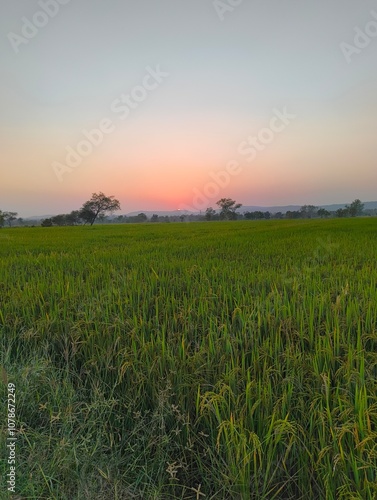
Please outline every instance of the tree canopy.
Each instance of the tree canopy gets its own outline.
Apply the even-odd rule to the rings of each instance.
[[[5,222],[7,223],[10,228],[12,226],[12,222],[16,220],[17,218],[18,213],[16,212],[1,212],[0,215],[0,225],[1,225]]]
[[[364,205],[359,199],[355,199],[348,208],[350,216],[353,217],[357,216],[362,215],[364,209]]]
[[[120,202],[112,196],[107,196],[101,192],[99,193],[93,193],[91,199],[84,203],[82,207],[79,212],[79,216],[86,223],[92,225],[98,217],[104,217],[107,213],[111,213],[117,210],[120,210]]]
[[[227,220],[233,220],[237,219],[237,215],[236,210],[240,208],[243,205],[229,198],[221,198],[217,203],[217,204],[221,209],[220,215],[220,219]]]

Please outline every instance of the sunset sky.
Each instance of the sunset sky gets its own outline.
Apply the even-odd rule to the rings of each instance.
[[[94,192],[102,191],[121,200],[122,213],[140,210],[206,209],[222,197],[230,197],[246,205],[323,204],[377,200],[377,5],[375,1],[321,0],[311,2],[246,0],[139,0],[132,2],[117,0],[21,0],[3,5],[0,20],[1,39],[0,118],[1,144],[0,210],[17,211],[21,217],[69,212],[80,207]]]

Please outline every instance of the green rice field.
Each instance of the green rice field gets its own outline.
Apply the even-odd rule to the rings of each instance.
[[[106,225],[53,228],[13,228],[0,230],[0,333],[2,350],[1,465],[4,487],[7,470],[7,383],[16,385],[16,493],[7,495],[5,486],[1,498],[74,500],[148,499],[325,499],[377,499],[377,218],[319,220]]]

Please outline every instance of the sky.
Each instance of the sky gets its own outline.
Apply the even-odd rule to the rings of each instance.
[[[296,0],[140,0],[133,2],[115,0],[20,0],[2,3],[0,21],[0,210],[18,212],[21,217],[69,212],[80,207],[96,191],[115,196],[121,202],[121,214],[139,210],[203,210],[225,196],[243,204],[260,206],[347,203],[359,197],[362,201],[377,201],[377,140],[377,1],[323,0],[300,2]]]

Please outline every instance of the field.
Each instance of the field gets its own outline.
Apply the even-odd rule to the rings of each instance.
[[[0,229],[0,331],[2,350],[1,446],[6,459],[6,383],[15,383],[18,439],[16,449],[16,491],[19,499],[270,499],[376,499],[377,491],[377,219],[328,220],[117,225],[65,228]],[[0,467],[5,478],[9,468],[5,459]]]

